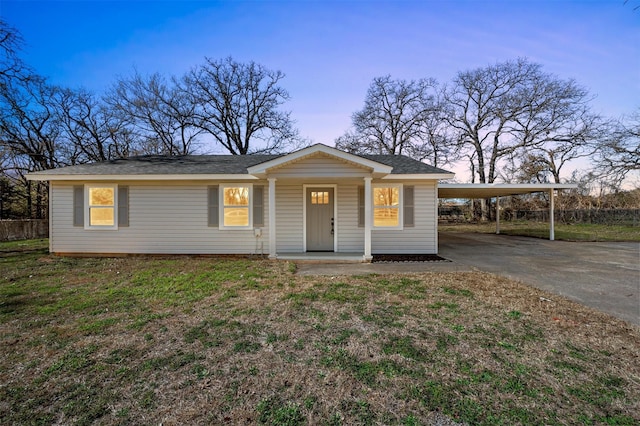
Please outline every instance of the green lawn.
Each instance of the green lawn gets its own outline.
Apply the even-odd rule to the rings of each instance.
[[[555,223],[555,240],[580,241],[636,241],[640,242],[640,226],[607,225],[589,224],[565,224]],[[501,234],[527,236],[545,238],[549,238],[549,224],[544,222],[524,221],[502,221],[500,224],[500,230]],[[438,227],[438,231],[451,232],[462,232],[495,233],[496,227],[494,222],[485,222],[483,223],[459,223],[449,224],[441,223]]]
[[[343,277],[298,277],[292,264],[262,260],[191,257],[67,258],[48,255],[44,241],[0,244],[0,424],[272,424],[277,425],[430,424],[441,415],[471,424],[640,424],[640,329],[545,292],[487,273],[428,273],[413,275],[374,275]]]

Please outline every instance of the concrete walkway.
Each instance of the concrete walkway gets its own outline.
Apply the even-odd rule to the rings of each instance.
[[[453,262],[380,264],[298,264],[298,273],[304,275],[356,275],[374,273],[394,273],[479,270],[496,273],[563,296],[640,326],[640,243],[601,243],[554,241],[524,237],[484,234],[440,233],[439,255]]]

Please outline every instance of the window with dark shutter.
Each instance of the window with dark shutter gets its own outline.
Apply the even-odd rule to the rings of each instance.
[[[125,186],[119,186],[118,189],[118,227],[129,227],[129,187]]]
[[[414,227],[414,214],[415,210],[414,205],[414,186],[404,186],[403,202],[404,206],[404,227]]]
[[[208,186],[208,226],[215,227],[219,226],[219,198],[218,193],[219,189],[218,186]]]
[[[84,186],[73,186],[73,226],[84,227]]]
[[[253,227],[259,227],[264,226],[264,186],[259,186],[253,185]]]

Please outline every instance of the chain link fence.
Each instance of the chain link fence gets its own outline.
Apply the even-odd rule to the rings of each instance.
[[[555,220],[560,223],[573,224],[577,223],[613,225],[640,226],[640,209],[583,209],[579,210],[554,210],[554,216]],[[549,221],[549,210],[512,210],[506,209],[501,213],[501,217],[505,220],[518,220]]]
[[[611,225],[640,226],[640,209],[576,209],[572,210],[554,210],[554,220],[558,223],[572,224],[579,223]],[[524,220],[544,222],[549,222],[549,209],[533,210],[517,210],[509,208],[503,208],[501,211],[501,220],[505,221]],[[439,207],[439,220],[447,222],[467,222],[472,221],[472,215],[469,209],[457,206]]]

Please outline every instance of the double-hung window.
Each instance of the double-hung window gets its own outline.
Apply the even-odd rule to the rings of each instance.
[[[76,186],[73,187],[73,226],[79,227],[83,227],[88,230],[116,230],[121,227],[129,227],[129,187],[127,186],[105,183],[96,183]]]
[[[252,227],[252,211],[251,207],[252,189],[251,185],[242,185],[235,184],[231,185],[220,185],[222,214],[221,228],[237,229],[248,228]]]
[[[375,228],[398,229],[402,229],[401,211],[402,201],[402,186],[399,184],[387,184],[383,185],[374,185],[372,197],[373,207],[373,225]]]
[[[85,229],[117,229],[117,186],[110,184],[85,185],[85,201],[84,205],[85,213]]]

